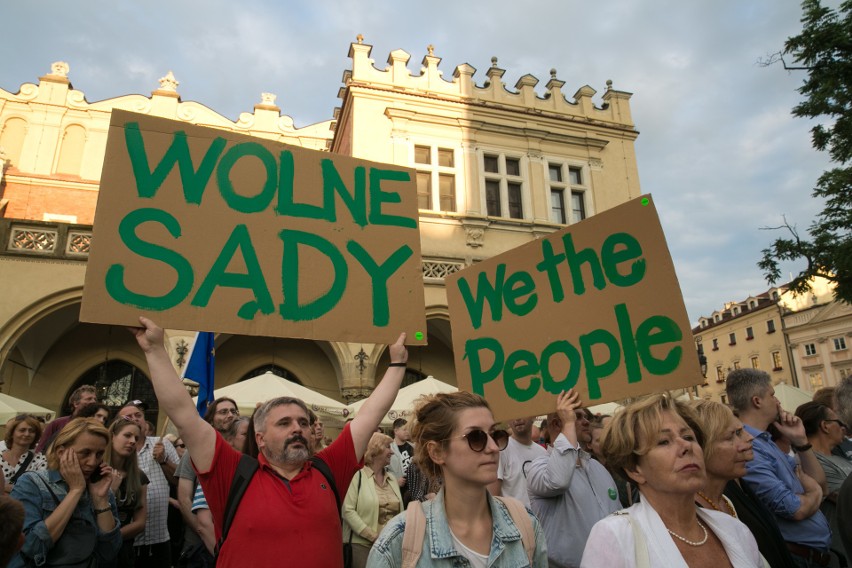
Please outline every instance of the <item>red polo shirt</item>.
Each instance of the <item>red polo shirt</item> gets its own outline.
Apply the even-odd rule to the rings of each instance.
[[[333,492],[324,476],[307,461],[300,473],[288,483],[270,467],[262,453],[259,457],[259,467],[243,496],[217,562],[217,568],[242,567],[260,568],[293,565],[322,568],[342,568],[342,535],[340,517]],[[241,456],[217,432],[216,447],[212,466],[208,472],[197,472],[214,519],[217,541],[220,536],[227,496]],[[359,468],[355,455],[350,429],[348,423],[339,437],[329,446],[317,454],[331,468],[341,500],[345,496],[352,478]]]

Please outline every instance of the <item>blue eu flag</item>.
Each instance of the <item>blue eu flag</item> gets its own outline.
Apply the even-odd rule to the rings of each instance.
[[[199,414],[203,417],[206,412],[208,404],[214,400],[214,363],[215,359],[214,334],[210,332],[198,332],[187,364],[184,370],[183,377],[199,383],[199,389],[197,401],[197,407]]]

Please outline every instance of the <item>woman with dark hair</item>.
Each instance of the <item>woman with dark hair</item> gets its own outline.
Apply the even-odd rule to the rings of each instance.
[[[136,452],[137,445],[143,434],[140,426],[135,422],[120,418],[111,424],[109,429],[111,441],[105,454],[105,460],[113,469],[115,474],[111,488],[116,501],[121,535],[123,543],[118,556],[113,566],[121,568],[133,565],[135,561],[134,538],[145,529],[147,510],[147,487],[149,480],[139,467]]]
[[[615,415],[605,430],[600,448],[608,463],[639,487],[641,500],[629,508],[601,520],[593,527],[584,551],[581,566],[591,568],[624,568],[636,566],[722,566],[761,568],[763,564],[754,539],[747,527],[728,514],[696,507],[695,494],[704,488],[707,478],[702,448],[703,434],[693,413],[689,408],[666,395],[655,395],[626,407]]]
[[[413,531],[414,542],[421,542],[420,555],[416,565],[422,568],[466,565],[500,567],[547,566],[547,559],[543,531],[538,521],[520,502],[510,498],[495,498],[487,491],[487,485],[496,482],[500,451],[507,446],[509,436],[506,431],[498,429],[486,400],[476,394],[461,391],[453,393],[442,393],[424,397],[416,409],[412,436],[415,443],[415,461],[426,476],[443,478],[444,486],[433,499],[422,503],[413,500],[407,511],[389,522],[372,548],[368,561],[368,567],[402,567],[403,541],[407,530]]]
[[[832,532],[831,550],[849,559],[849,553],[843,545],[837,519],[837,495],[843,483],[852,472],[852,462],[843,457],[834,454],[833,450],[842,444],[845,426],[833,409],[819,402],[811,401],[799,406],[795,413],[802,421],[809,444],[813,447],[813,451],[825,474],[828,488],[827,495],[819,508],[828,519]]]
[[[102,461],[109,441],[109,431],[97,420],[76,418],[70,421],[56,436],[47,453],[47,471],[28,473],[21,477],[10,495],[23,503],[25,511],[24,533],[25,541],[21,550],[8,565],[12,568],[19,568],[27,565],[93,567],[113,561],[121,547],[121,537],[115,501],[110,489],[115,473],[110,466]]]
[[[10,493],[18,479],[27,471],[41,471],[46,469],[46,457],[35,449],[42,432],[42,423],[35,417],[28,415],[20,415],[10,420],[6,425],[5,439],[0,444],[0,465],[3,475],[3,492]]]

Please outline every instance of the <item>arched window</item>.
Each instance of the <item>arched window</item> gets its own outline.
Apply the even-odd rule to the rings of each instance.
[[[0,133],[0,146],[4,149],[7,159],[13,167],[20,169],[20,158],[27,130],[27,123],[24,119],[18,118],[11,118],[5,122]]]
[[[56,173],[80,176],[86,140],[86,131],[81,125],[70,125],[65,130],[61,144],[59,158],[56,168]]]
[[[85,384],[92,385],[96,388],[98,401],[107,406],[113,414],[127,402],[134,400],[142,400],[147,406],[146,419],[156,424],[158,417],[158,402],[151,383],[147,376],[138,368],[122,360],[108,360],[92,368],[82,375],[72,386],[66,395],[65,401],[75,389]],[[71,413],[69,408],[66,413]]]
[[[241,382],[267,373],[271,373],[275,375],[300,385],[303,385],[302,381],[294,374],[288,370],[272,363],[260,366],[245,374],[238,382]]]

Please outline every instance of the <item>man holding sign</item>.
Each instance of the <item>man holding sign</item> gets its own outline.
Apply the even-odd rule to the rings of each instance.
[[[605,468],[580,447],[591,440],[590,426],[582,407],[579,395],[574,389],[558,394],[556,412],[548,415],[547,425],[553,444],[548,456],[536,459],[530,464],[527,474],[527,483],[532,509],[541,522],[548,544],[547,554],[551,568],[579,567],[585,545],[593,525],[606,516],[622,508],[615,483]]]
[[[329,487],[330,480],[311,461],[310,427],[307,409],[301,400],[288,398],[272,399],[259,407],[254,417],[255,437],[260,453],[258,457],[259,467],[250,479],[234,518],[228,537],[221,545],[217,566],[226,568],[251,564],[253,568],[278,567],[289,556],[300,565],[327,568],[342,568],[342,534],[335,494],[344,495],[361,461],[370,438],[396,397],[404,375],[408,355],[404,332],[389,349],[391,362],[385,375],[354,419],[331,445],[317,454],[333,477],[336,487]],[[221,539],[228,495],[242,455],[229,446],[215,429],[201,418],[174,370],[164,344],[163,330],[144,317],[139,317],[142,327],[132,330],[146,356],[155,392],[162,408],[176,426],[190,453],[214,518],[217,539]]]

